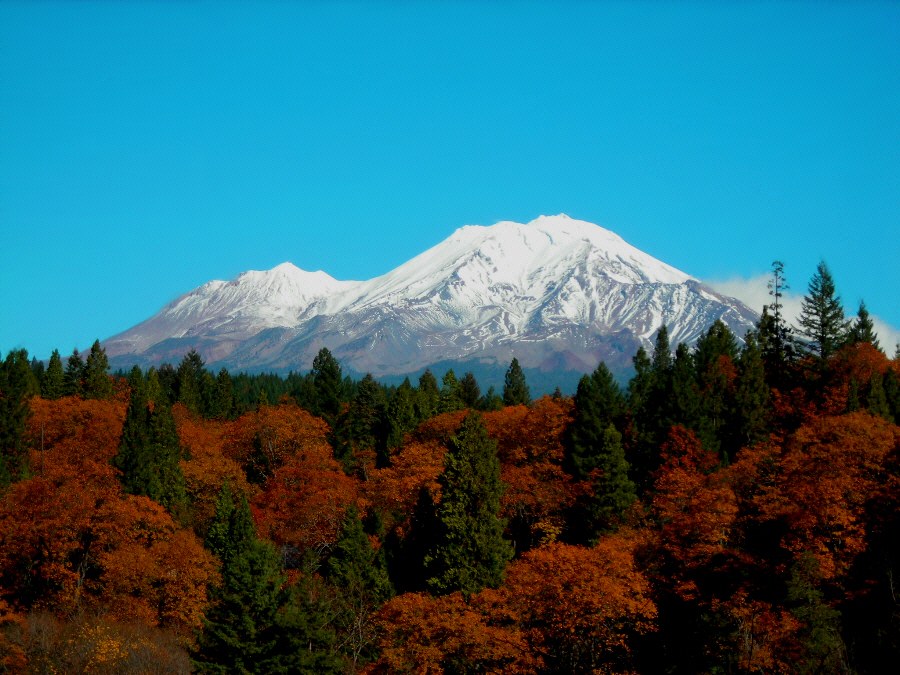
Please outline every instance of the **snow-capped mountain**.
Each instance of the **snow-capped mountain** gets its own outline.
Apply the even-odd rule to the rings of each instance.
[[[447,239],[385,275],[366,281],[339,281],[320,271],[308,273],[286,262],[268,271],[246,271],[231,282],[211,281],[172,302],[152,318],[104,343],[113,364],[175,362],[193,346],[211,366],[222,364],[232,369],[307,370],[320,347],[327,346],[346,368],[381,376],[410,373],[440,362],[476,362],[506,366],[514,355],[526,367],[548,371],[591,371],[602,359],[615,370],[625,370],[638,346],[650,347],[660,325],[667,325],[672,343],[693,342],[718,318],[740,336],[755,323],[757,315],[739,301],[718,294],[690,276],[633,247],[615,233],[593,224],[562,215],[542,216],[526,224],[504,221],[491,226],[464,226]]]

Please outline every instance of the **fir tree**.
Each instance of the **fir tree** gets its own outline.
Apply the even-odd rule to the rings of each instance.
[[[59,351],[55,348],[51,355],[48,365],[41,383],[41,394],[43,398],[50,400],[58,399],[64,395],[65,383],[63,366]]]
[[[807,295],[803,298],[800,315],[798,321],[801,333],[806,337],[808,350],[816,355],[820,363],[825,362],[846,341],[848,323],[845,319],[843,307],[839,297],[835,292],[835,283],[826,265],[823,261],[818,264],[817,269],[810,281]]]
[[[437,381],[430,369],[426,369],[420,377],[418,381],[417,399],[416,403],[417,417],[420,422],[429,419],[437,414],[440,404],[440,391],[438,387]]]
[[[203,414],[203,399],[201,391],[202,376],[204,371],[204,363],[199,353],[192,348],[183,358],[176,371],[177,385],[177,402],[181,403],[190,411],[197,414]]]
[[[866,342],[871,344],[877,349],[883,353],[876,334],[874,330],[874,324],[864,302],[861,301],[859,307],[856,319],[849,330],[848,337],[849,344],[857,344]]]
[[[471,409],[477,408],[481,395],[480,388],[474,375],[470,372],[466,372],[459,384],[459,395],[464,407]]]
[[[417,419],[415,405],[416,393],[407,377],[392,395],[386,407],[386,441],[383,447],[379,447],[378,464],[380,468],[388,466],[390,462],[390,452],[402,444],[403,435],[414,428],[417,423]]]
[[[66,365],[64,376],[64,394],[68,396],[81,396],[83,392],[84,368],[84,362],[76,348],[68,359]]]
[[[29,398],[35,393],[36,387],[30,367],[26,349],[11,350],[0,365],[0,492],[13,481],[18,480],[28,474],[28,447],[26,441],[26,425],[30,415]]]
[[[232,379],[228,371],[223,366],[216,377],[215,384],[214,404],[210,413],[212,417],[219,419],[227,419],[231,417],[234,408],[233,385]]]
[[[100,345],[99,340],[95,340],[88,355],[84,367],[84,397],[90,399],[99,399],[103,400],[111,398],[113,393],[112,383],[108,375],[109,363],[105,351]]]
[[[321,416],[330,423],[334,422],[341,411],[342,391],[343,384],[341,366],[329,350],[323,347],[317,354],[312,365],[312,372],[316,395],[315,413]]]
[[[280,558],[271,544],[257,539],[245,497],[236,503],[228,488],[222,488],[207,542],[222,561],[221,583],[210,590],[211,604],[206,613],[192,661],[199,673],[257,673],[340,672],[340,665],[332,655],[333,637],[325,628],[324,611],[311,612],[312,602],[299,590],[289,591],[282,571]]]
[[[503,401],[505,406],[522,405],[529,405],[531,402],[531,397],[524,373],[521,368],[517,359],[514,356],[505,375],[503,393]]]
[[[393,592],[387,572],[383,550],[375,552],[364,530],[357,509],[351,506],[346,512],[341,533],[330,555],[325,569],[326,577],[337,591],[336,624],[338,632],[342,637],[343,650],[351,660],[354,668],[373,655],[375,637],[374,614],[378,607],[391,596]]]
[[[160,503],[176,515],[181,515],[187,504],[184,477],[179,463],[181,456],[180,444],[171,411],[167,405],[160,403],[151,403],[147,394],[147,385],[136,366],[130,376],[131,394],[117,454],[113,459],[113,463],[122,473],[121,480],[126,491],[132,494],[146,496]]]
[[[728,449],[733,455],[742,447],[748,447],[766,438],[769,427],[769,388],[766,382],[762,353],[758,344],[755,333],[751,331],[745,337],[745,345],[738,359],[738,368],[739,372],[734,401],[735,418],[731,426],[732,437]]]
[[[437,543],[425,558],[425,568],[428,575],[427,585],[433,593],[445,594],[460,591],[467,595],[477,593],[485,587],[497,587],[502,582],[504,570],[513,553],[511,544],[503,538],[504,522],[499,518],[500,500],[504,487],[500,479],[500,465],[496,450],[496,443],[490,439],[479,414],[470,412],[464,420],[457,434],[451,439],[445,459],[445,468],[438,481],[441,487],[441,500],[437,510],[438,528]]]
[[[603,450],[603,440],[606,429],[620,419],[624,406],[624,399],[620,390],[607,366],[602,361],[590,376],[583,376],[579,382],[574,399],[575,407],[574,418],[566,433],[566,448],[565,465],[568,472],[578,480],[585,480],[593,470],[601,467]]]
[[[442,413],[451,412],[463,409],[465,407],[460,396],[460,390],[459,383],[452,368],[445,373],[442,382],[442,386],[440,392],[440,398],[439,411]]]

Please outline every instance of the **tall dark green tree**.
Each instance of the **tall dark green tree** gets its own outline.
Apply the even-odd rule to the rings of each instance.
[[[343,380],[341,367],[337,360],[328,349],[323,347],[317,354],[312,365],[312,372],[316,395],[316,404],[314,413],[320,415],[330,423],[335,421],[341,410]]]
[[[426,369],[419,378],[418,383],[416,407],[418,420],[423,421],[429,419],[437,414],[440,406],[440,390],[438,387],[437,381],[430,369]]]
[[[405,378],[390,398],[386,407],[386,419],[385,423],[386,437],[384,446],[379,448],[378,461],[379,467],[389,466],[391,452],[402,445],[403,435],[415,428],[418,421],[415,408],[416,394],[408,378]]]
[[[261,673],[340,672],[340,665],[332,652],[334,637],[327,629],[324,608],[310,612],[314,605],[301,589],[292,590],[287,587],[279,556],[271,544],[257,539],[246,498],[235,499],[226,485],[220,494],[207,540],[208,547],[222,560],[221,583],[210,590],[211,601],[192,658],[195,669],[203,673]]]
[[[451,412],[463,409],[465,407],[460,395],[460,388],[459,383],[452,368],[445,373],[442,382],[442,386],[440,392],[440,400],[439,409],[441,413]]]
[[[785,291],[789,289],[784,270],[784,264],[777,260],[772,263],[772,276],[768,283],[769,294],[773,299],[772,303],[763,306],[761,317],[757,325],[757,339],[765,367],[767,381],[770,386],[780,389],[787,389],[793,376],[793,366],[797,358],[796,342],[793,331],[784,317],[782,299]]]
[[[41,394],[44,399],[53,400],[63,397],[65,388],[64,371],[59,351],[54,349],[49,360],[48,365],[41,382]]]
[[[529,405],[531,401],[530,391],[526,381],[525,375],[517,359],[514,356],[505,375],[503,391],[503,401],[505,406],[522,405]]]
[[[202,385],[204,369],[204,363],[199,353],[192,348],[183,358],[176,371],[177,385],[177,402],[181,403],[190,411],[197,414],[204,414],[203,404]]]
[[[100,345],[99,340],[95,340],[86,359],[84,367],[84,397],[90,399],[98,399],[103,400],[111,398],[113,393],[113,386],[108,374],[109,362],[105,351]]]
[[[574,399],[575,409],[574,418],[566,433],[566,449],[565,462],[566,470],[578,480],[585,480],[593,470],[601,467],[603,451],[603,440],[606,428],[620,422],[624,411],[624,398],[618,385],[605,363],[601,362],[590,376],[585,375],[580,379]]]
[[[474,409],[478,406],[481,395],[481,391],[477,381],[472,372],[466,372],[460,381],[459,386],[459,395],[462,402],[465,407],[470,409]]]
[[[767,438],[769,428],[770,406],[770,391],[766,378],[763,356],[758,344],[755,330],[745,334],[745,345],[738,359],[738,377],[735,390],[733,419],[729,429],[729,441],[726,449],[732,457],[742,447],[748,447]]]
[[[183,515],[187,502],[184,478],[180,465],[181,450],[176,428],[168,404],[150,401],[146,383],[139,369],[135,366],[129,377],[131,394],[117,454],[113,459],[113,463],[122,473],[121,480],[126,491],[132,494],[146,496],[160,503],[177,516]]]
[[[68,396],[78,395],[79,396],[83,395],[84,375],[84,362],[77,348],[76,348],[67,360],[64,376],[64,394]]]
[[[326,578],[336,591],[335,621],[343,651],[351,662],[354,669],[373,656],[376,633],[374,615],[378,608],[394,593],[388,576],[383,548],[376,552],[364,530],[358,511],[355,507],[350,507],[346,513],[339,538],[331,552],[325,567]]]
[[[0,365],[0,492],[12,482],[26,476],[28,472],[28,448],[26,440],[26,426],[30,413],[29,398],[36,393],[36,389],[26,349],[11,350]]]
[[[798,322],[801,334],[806,338],[806,349],[817,357],[820,363],[824,362],[844,344],[847,337],[848,325],[840,298],[836,293],[834,281],[825,261],[821,261],[809,283],[807,295],[803,299]]]
[[[857,317],[850,328],[848,335],[848,342],[852,344],[869,343],[883,353],[874,329],[874,324],[864,302],[860,301]]]
[[[500,479],[500,466],[495,443],[489,436],[479,413],[470,412],[464,420],[457,434],[451,438],[445,460],[445,468],[439,479],[441,499],[437,509],[438,530],[436,544],[424,558],[428,589],[434,593],[443,594],[461,591],[467,595],[477,593],[485,587],[498,587],[502,581],[506,565],[513,555],[512,545],[502,537],[505,524],[498,514],[504,486]]]

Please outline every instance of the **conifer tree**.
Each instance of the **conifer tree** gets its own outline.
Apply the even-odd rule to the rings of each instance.
[[[64,378],[64,372],[59,351],[55,348],[51,355],[48,365],[41,382],[41,396],[46,399],[51,400],[56,400],[63,396],[65,387]]]
[[[761,317],[757,325],[757,338],[765,367],[767,383],[771,386],[780,389],[786,388],[792,376],[793,365],[796,359],[796,342],[792,330],[783,316],[783,306],[781,300],[785,291],[789,288],[784,271],[784,264],[777,260],[772,263],[772,277],[768,283],[769,294],[774,299],[771,304],[763,306]]]
[[[834,281],[825,263],[821,261],[809,283],[807,295],[803,298],[800,315],[798,321],[801,333],[806,337],[808,350],[816,356],[820,363],[825,362],[846,341],[848,325],[840,299],[836,294]]]
[[[104,400],[112,397],[113,389],[112,383],[108,375],[109,362],[104,349],[100,345],[99,340],[95,340],[92,346],[84,365],[84,397],[90,399],[99,399]]]
[[[64,394],[68,396],[81,396],[83,392],[84,368],[84,362],[76,347],[67,361],[64,377]]]
[[[578,480],[585,480],[592,470],[600,467],[604,451],[603,442],[606,429],[620,420],[624,406],[624,399],[622,393],[605,363],[601,362],[590,376],[584,375],[579,382],[574,399],[575,407],[574,418],[566,434],[566,451],[565,462],[567,471]]]
[[[204,371],[204,363],[200,355],[195,349],[191,349],[183,358],[176,371],[177,385],[177,402],[181,403],[190,411],[197,414],[203,414],[202,378]]]
[[[441,499],[437,510],[438,528],[436,544],[425,558],[428,588],[434,593],[445,594],[460,591],[467,595],[477,593],[485,587],[497,587],[502,581],[505,568],[513,553],[511,544],[503,538],[504,523],[499,516],[500,500],[504,487],[500,479],[500,466],[495,443],[488,436],[479,413],[470,412],[464,420],[457,434],[451,439],[445,459],[445,468],[438,481],[441,487]]]
[[[459,395],[464,407],[471,409],[477,408],[481,395],[480,388],[475,377],[472,372],[466,372],[459,384]]]
[[[26,349],[11,350],[0,365],[0,494],[6,486],[28,474],[28,449],[26,441],[26,426],[30,414],[29,399],[36,391]]]
[[[738,368],[739,372],[734,399],[734,419],[730,428],[731,435],[728,450],[732,456],[742,447],[748,447],[766,438],[769,427],[769,403],[770,397],[769,388],[766,382],[765,371],[762,354],[757,341],[755,332],[751,331],[745,335],[745,345],[738,359]]]
[[[401,446],[404,434],[413,429],[417,422],[415,405],[416,393],[407,377],[395,391],[386,407],[386,440],[383,447],[379,447],[378,466],[382,468],[390,464],[390,451]]]
[[[861,301],[859,307],[856,319],[849,330],[848,339],[849,344],[857,344],[867,342],[883,353],[879,343],[878,338],[874,330],[874,325],[870,315],[863,301]]]
[[[376,552],[365,532],[356,507],[352,505],[346,512],[341,533],[326,564],[325,573],[328,580],[337,591],[336,623],[338,632],[342,637],[343,651],[347,654],[355,668],[363,661],[372,655],[375,638],[374,613],[393,593],[386,567],[383,549]]]
[[[181,449],[174,421],[167,404],[149,401],[146,383],[136,366],[129,375],[131,394],[117,454],[113,459],[113,463],[122,473],[121,480],[126,492],[137,495],[143,495],[155,500],[177,515],[182,514],[187,502],[184,478],[180,465]]]
[[[505,375],[503,394],[503,401],[505,406],[522,405],[529,405],[531,402],[531,397],[524,373],[519,364],[518,360],[514,356]]]
[[[426,369],[420,377],[418,381],[417,402],[416,400],[417,417],[420,422],[429,419],[437,414],[440,404],[440,391],[438,387],[437,381],[430,369]]]
[[[236,501],[226,485],[220,494],[206,543],[222,561],[221,583],[211,589],[211,604],[206,613],[192,661],[197,671],[205,673],[260,673],[339,672],[339,664],[332,654],[333,636],[326,630],[323,612],[310,612],[312,603],[299,592],[287,590],[280,559],[272,544],[257,539],[246,498]]]
[[[445,373],[442,382],[442,386],[440,392],[440,398],[439,411],[442,413],[451,412],[463,409],[465,407],[460,396],[460,390],[459,383],[452,368]]]
[[[680,343],[676,349],[672,370],[672,404],[673,422],[695,430],[699,427],[700,409],[700,391],[698,383],[694,356],[685,343]]]
[[[312,371],[316,394],[316,408],[313,412],[321,416],[330,423],[334,422],[341,411],[342,391],[343,384],[341,366],[329,350],[323,347],[317,354],[312,365]]]

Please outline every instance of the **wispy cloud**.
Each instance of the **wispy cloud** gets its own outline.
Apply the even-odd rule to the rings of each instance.
[[[720,293],[737,298],[756,311],[761,312],[764,305],[772,304],[773,298],[769,295],[768,282],[771,277],[767,273],[756,277],[746,278],[735,277],[719,281],[710,281],[706,283]],[[882,347],[889,356],[893,355],[895,345],[900,344],[900,330],[872,314],[872,321]],[[783,314],[788,322],[795,325],[801,309],[803,294],[794,292],[789,289],[782,296]],[[850,316],[855,316],[857,308],[845,306],[845,311]]]

